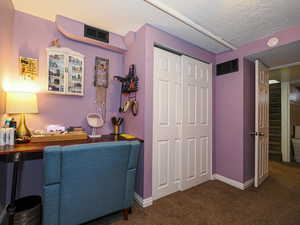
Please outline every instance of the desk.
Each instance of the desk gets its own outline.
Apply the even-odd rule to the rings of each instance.
[[[51,142],[29,143],[25,144],[17,144],[13,146],[0,146],[0,161],[5,162],[12,162],[14,166],[13,165],[13,170],[12,189],[10,203],[7,208],[7,210],[9,217],[9,225],[13,224],[13,217],[15,213],[15,207],[16,193],[18,182],[18,177],[21,161],[31,160],[42,159],[43,155],[44,148],[48,146],[58,145],[62,146],[82,144],[95,143],[103,142],[126,141],[138,141],[143,142],[143,140],[137,138],[131,139],[126,139],[121,136],[108,135],[104,135],[100,138],[98,138],[83,140],[79,140]]]

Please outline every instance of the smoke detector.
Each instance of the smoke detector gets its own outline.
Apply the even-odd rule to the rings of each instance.
[[[279,39],[276,37],[272,37],[274,38],[270,38],[267,43],[267,44],[269,47],[273,47],[277,45],[279,43]]]

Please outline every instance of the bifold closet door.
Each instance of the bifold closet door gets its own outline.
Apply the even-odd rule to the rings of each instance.
[[[181,175],[181,149],[182,143],[181,139],[182,121],[182,84],[181,61],[181,56],[169,52],[158,48],[154,48],[154,80],[153,84],[154,88],[153,97],[154,98],[153,105],[154,108],[153,129],[153,198],[157,199],[175,192],[180,189]]]
[[[181,186],[183,190],[187,189],[207,181],[210,179],[211,173],[211,160],[212,138],[212,65],[204,63],[186,56],[182,56],[183,95],[183,113],[182,136],[182,182]]]
[[[211,170],[212,112],[212,69],[211,65],[203,63],[187,56],[181,56],[155,47],[154,52],[154,79],[153,106],[154,110],[153,127],[153,200],[157,199],[180,190],[184,190],[193,187],[210,179]]]

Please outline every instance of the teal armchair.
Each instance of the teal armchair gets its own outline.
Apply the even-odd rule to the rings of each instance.
[[[58,146],[53,146],[45,148],[44,155],[44,182],[43,205],[43,225],[78,225],[111,213],[118,211],[123,210],[125,219],[128,217],[128,209],[132,206],[133,201],[136,171],[140,145],[139,141],[124,141],[120,142],[110,142],[87,144],[68,146],[64,147]]]

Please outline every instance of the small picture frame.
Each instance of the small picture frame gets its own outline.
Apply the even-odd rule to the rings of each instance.
[[[100,57],[96,57],[95,60],[95,71],[94,86],[97,87],[101,87],[108,88],[108,84],[109,68],[109,61],[108,59],[104,59]]]
[[[20,76],[25,80],[36,80],[38,77],[38,59],[35,59],[21,56],[20,58],[19,56],[19,60]]]

